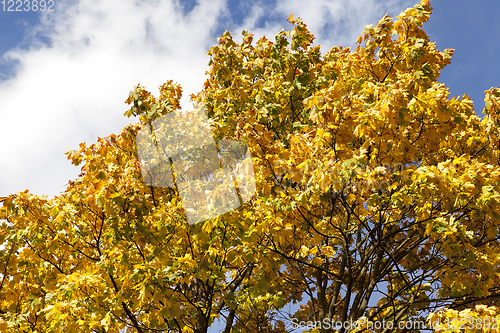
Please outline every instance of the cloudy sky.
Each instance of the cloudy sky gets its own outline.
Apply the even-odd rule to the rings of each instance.
[[[157,86],[171,78],[184,88],[183,108],[192,108],[187,97],[201,89],[208,66],[208,57],[205,53],[226,28],[240,39],[242,30],[248,30],[258,37],[265,35],[271,38],[283,28],[291,29],[285,19],[291,14],[302,17],[322,46],[323,53],[332,46],[352,45],[367,24],[376,23],[386,12],[393,17],[417,1],[403,0],[272,0],[268,1],[204,0],[88,0],[84,1],[54,0],[53,11],[9,11],[7,0],[0,6],[0,197],[26,189],[36,194],[56,195],[65,189],[65,184],[79,174],[79,168],[70,164],[63,153],[70,149],[76,149],[80,142],[94,143],[96,139],[114,133],[133,120],[122,116],[127,107],[124,101],[133,87],[140,83],[157,95]],[[483,109],[484,90],[500,85],[500,70],[498,64],[500,24],[496,17],[500,11],[500,1],[433,0],[434,13],[425,28],[440,50],[450,46],[456,49],[455,57],[439,79],[450,87],[452,97],[468,93],[475,102],[478,113]]]

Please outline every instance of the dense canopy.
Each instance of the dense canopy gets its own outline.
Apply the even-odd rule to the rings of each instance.
[[[204,88],[191,96],[194,103],[205,110],[216,142],[235,139],[248,145],[255,173],[256,194],[238,208],[199,223],[189,224],[178,187],[158,187],[144,182],[136,144],[137,134],[161,117],[180,110],[181,87],[170,80],[161,86],[157,99],[139,84],[125,101],[132,106],[126,115],[139,117],[139,122],[88,146],[83,142],[77,150],[67,152],[68,160],[82,168],[80,176],[69,183],[65,192],[51,199],[24,191],[4,198],[0,211],[0,331],[11,332],[159,332],[206,333],[209,329],[226,332],[289,332],[310,322],[309,332],[347,332],[355,327],[334,327],[325,324],[340,321],[358,323],[357,330],[384,331],[367,324],[385,320],[395,324],[418,320],[445,323],[445,318],[496,318],[500,287],[499,265],[500,183],[500,90],[493,88],[486,92],[486,105],[482,119],[475,115],[472,101],[466,95],[451,99],[445,84],[436,82],[441,70],[450,62],[453,49],[439,51],[421,27],[432,11],[428,0],[424,0],[395,19],[385,15],[376,26],[367,26],[354,49],[333,46],[323,55],[301,18],[288,18],[294,29],[279,32],[272,41],[264,36],[254,43],[252,34],[243,31],[243,42],[235,42],[227,31],[208,52],[211,58]]]

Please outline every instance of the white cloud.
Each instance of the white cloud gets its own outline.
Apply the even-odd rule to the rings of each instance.
[[[285,22],[289,15],[293,15],[295,19],[300,16],[307,25],[309,30],[314,33],[316,39],[314,45],[321,44],[325,53],[330,47],[339,45],[354,46],[356,38],[363,32],[365,25],[377,23],[386,13],[395,18],[403,10],[414,5],[418,0],[387,0],[382,2],[378,0],[358,0],[354,1],[344,0],[317,0],[308,2],[301,0],[277,0],[274,4],[263,0],[258,0],[260,5],[252,7],[243,23],[235,28],[233,36],[240,36],[241,30],[250,30],[257,38],[263,35],[272,39],[276,33],[283,28],[287,30],[291,30],[291,25]],[[275,21],[266,21],[265,27],[256,27],[260,19],[271,16]]]
[[[366,24],[376,22],[386,11],[399,13],[409,2],[392,0],[383,5],[374,0],[353,1],[343,0],[307,2],[296,0],[279,0],[274,6],[261,2],[252,4],[239,25],[233,24],[225,0],[201,0],[189,13],[184,14],[178,1],[91,0],[77,2],[57,1],[56,11],[44,13],[40,24],[32,34],[31,49],[13,49],[6,56],[18,61],[19,66],[15,76],[0,83],[0,197],[27,188],[33,193],[54,195],[64,190],[64,185],[79,173],[79,168],[72,166],[62,153],[77,148],[80,142],[94,143],[96,138],[119,132],[125,124],[136,121],[122,116],[127,107],[124,102],[130,90],[140,82],[156,95],[158,86],[171,78],[183,86],[184,95],[182,102],[183,108],[190,108],[189,95],[200,90],[204,81],[209,58],[204,52],[216,43],[214,32],[218,25],[228,28],[239,41],[242,30],[250,30],[257,38],[265,34],[270,40],[283,26],[287,31],[292,27],[284,21],[291,14],[302,17],[322,44],[328,47],[342,43],[353,42]],[[41,36],[50,43],[44,44],[37,40]],[[328,22],[333,30],[325,31]],[[266,25],[256,27],[264,19]],[[265,21],[272,15],[273,20]]]
[[[223,0],[204,1],[184,17],[179,5],[171,2],[108,1],[87,1],[75,4],[60,2],[56,12],[48,13],[44,16],[38,33],[46,36],[50,41],[50,47],[40,44],[29,50],[11,50],[8,56],[19,61],[20,66],[16,76],[0,85],[0,122],[2,126],[0,137],[0,196],[28,188],[36,194],[56,194],[63,190],[66,182],[76,176],[79,170],[66,161],[63,151],[76,148],[81,141],[95,142],[97,136],[105,136],[118,131],[131,120],[122,116],[127,107],[124,102],[130,90],[138,83],[145,85],[155,94],[159,85],[169,79],[179,82],[184,87],[183,107],[190,108],[188,95],[201,89],[209,56],[204,54],[211,40],[210,36],[217,22],[217,18],[224,6]]]
[[[363,31],[365,26],[369,24],[376,23],[387,13],[393,17],[399,15],[401,11],[417,2],[414,0],[388,0],[383,2],[375,0],[348,1],[336,0],[332,1],[326,0],[319,0],[314,2],[314,6],[305,6],[303,1],[299,0],[278,0],[277,6],[276,10],[284,15],[289,14],[293,14],[295,18],[300,16],[307,25],[309,30],[315,33],[318,43],[324,46],[323,53],[332,46],[345,45],[343,46],[354,45],[357,38]]]

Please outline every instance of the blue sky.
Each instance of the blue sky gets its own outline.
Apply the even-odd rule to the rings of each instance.
[[[333,46],[352,45],[367,24],[376,23],[386,12],[393,17],[416,2],[407,0],[319,0],[307,2],[300,0],[243,1],[233,0],[161,0],[157,1],[125,0],[86,1],[56,0],[53,12],[11,12],[0,10],[0,197],[26,189],[36,194],[56,195],[64,190],[65,184],[78,175],[79,169],[68,162],[62,152],[77,148],[80,142],[94,143],[96,139],[117,132],[132,120],[122,116],[127,107],[124,101],[134,86],[140,83],[156,94],[159,85],[169,79],[179,82],[184,87],[183,108],[192,108],[187,97],[201,89],[209,58],[204,52],[216,43],[216,38],[226,29],[239,39],[243,30],[248,30],[258,37],[265,35],[271,38],[283,28],[289,30],[291,26],[286,21],[287,15],[301,16],[317,38],[316,44],[321,44],[323,53]],[[483,107],[484,90],[500,85],[500,70],[495,61],[500,50],[500,24],[496,17],[500,11],[500,1],[435,0],[431,3],[435,10],[425,28],[440,50],[449,47],[457,49],[451,63],[443,72],[439,80],[450,88],[451,96],[470,94],[479,114]]]

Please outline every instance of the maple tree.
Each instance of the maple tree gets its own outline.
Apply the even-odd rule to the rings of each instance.
[[[218,39],[218,45],[211,48],[208,76],[202,91],[190,97],[206,110],[216,140],[241,140],[251,148],[257,193],[239,208],[200,223],[189,224],[177,187],[154,187],[143,181],[136,145],[137,133],[157,118],[180,109],[181,86],[169,81],[161,86],[158,99],[139,85],[129,94],[127,116],[138,116],[140,121],[87,147],[86,143],[66,154],[73,164],[82,166],[80,177],[69,183],[65,192],[51,199],[24,191],[2,199],[0,211],[0,330],[7,332],[206,332],[218,322],[224,332],[291,332],[290,320],[322,322],[387,320],[394,323],[428,319],[432,323],[443,317],[499,318],[496,306],[500,295],[499,255],[500,193],[500,89],[487,90],[483,120],[476,116],[470,97],[450,98],[446,85],[436,82],[441,70],[450,62],[453,49],[439,51],[421,27],[431,14],[430,2],[425,0],[401,13],[395,20],[387,15],[375,26],[367,26],[355,49],[334,47],[321,56],[320,46],[312,46],[314,37],[300,18],[288,18],[294,30],[279,32],[273,41],[263,37],[253,44],[253,34],[243,31],[243,42],[235,42],[228,31]],[[345,327],[334,329],[323,326],[309,332],[347,331]],[[300,309],[291,313],[284,310],[295,302]],[[359,324],[355,331],[368,329]]]

